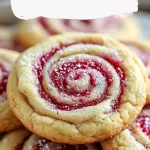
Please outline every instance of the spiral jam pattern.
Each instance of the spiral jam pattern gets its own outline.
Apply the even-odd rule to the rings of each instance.
[[[132,134],[136,139],[138,142],[142,144],[145,148],[150,149],[150,105],[146,105],[143,109],[141,113],[137,118],[133,124],[132,124],[130,128],[129,128]]]
[[[122,23],[120,18],[117,18],[113,16],[112,16],[101,19],[85,20],[80,20],[62,19],[50,20],[43,17],[39,17],[37,20],[41,25],[50,35],[56,34],[60,31],[58,30],[57,32],[57,27],[58,27],[63,31],[73,31],[94,33],[95,32],[102,32],[106,30],[108,32],[109,29],[111,32],[112,28],[114,30],[120,29],[122,24],[120,23]],[[56,25],[56,28],[53,27],[53,22],[55,27]],[[51,21],[52,23],[52,24],[50,23]]]
[[[10,72],[6,69],[8,64],[2,60],[0,60],[0,102],[1,102],[6,99],[6,90],[7,82],[9,73]]]
[[[48,34],[52,35],[57,34],[57,33],[50,28],[47,22],[46,18],[42,17],[38,17],[40,18],[37,18],[37,20],[45,30]]]
[[[138,116],[137,123],[143,132],[144,133],[148,136],[149,139],[150,137],[150,117],[148,116],[140,116],[139,118]]]
[[[48,53],[46,53],[42,56],[39,59],[34,66],[33,72],[34,72],[37,78],[38,91],[42,98],[48,101],[54,105],[57,109],[69,111],[70,110],[79,109],[84,107],[96,105],[104,101],[104,100],[108,100],[111,95],[112,101],[111,106],[113,111],[119,107],[120,103],[120,96],[122,95],[125,85],[124,80],[125,82],[125,76],[123,71],[121,67],[122,61],[118,60],[118,58],[111,58],[104,55],[103,56],[99,56],[88,54],[78,54],[78,53],[60,58],[58,62],[55,63],[53,60],[54,55],[59,51],[64,52],[71,47],[77,48],[79,46],[84,47],[84,49],[88,48],[92,46],[97,47],[99,44],[85,43],[73,43],[68,45],[64,45],[60,47],[54,48]]]
[[[77,31],[93,32],[101,32],[105,29],[107,28],[110,29],[119,29],[121,26],[121,20],[118,18],[113,17],[115,16],[109,16],[111,17],[102,18],[104,19],[90,20],[72,20],[66,19],[68,20],[63,20],[61,21],[62,25],[62,26],[66,26],[66,30],[72,31],[70,30]],[[86,27],[88,28],[85,28]]]
[[[8,82],[8,98],[11,106],[14,108],[14,112],[25,126],[33,132],[49,140],[60,143],[80,144],[89,143],[93,143],[110,137],[119,133],[137,117],[142,108],[145,103],[146,97],[146,74],[145,69],[139,58],[134,55],[124,46],[115,40],[108,37],[95,34],[73,33],[66,34],[55,36],[40,44],[24,52],[19,58],[14,68],[9,77],[9,81],[15,79],[14,82]],[[25,114],[25,117],[20,117]]]

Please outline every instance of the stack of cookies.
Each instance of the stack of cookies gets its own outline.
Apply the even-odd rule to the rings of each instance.
[[[29,48],[22,53],[4,49],[0,49],[0,130],[1,134],[0,139],[0,150],[146,150],[150,149],[150,90],[149,86],[150,80],[150,53],[147,46],[139,41],[123,40],[118,41],[112,38],[102,34],[91,33],[81,33],[71,33],[61,34],[50,37],[39,44]]]
[[[140,27],[135,17],[133,16],[120,17],[118,16],[110,16],[105,18],[97,19],[85,20],[65,19],[52,19],[41,17],[40,17],[26,21],[20,21],[17,27],[17,31],[14,39],[24,47],[27,48],[39,43],[40,42],[44,41],[47,37],[63,33],[70,32],[74,32],[95,33],[104,33],[114,38],[122,40],[139,38],[140,34]]]

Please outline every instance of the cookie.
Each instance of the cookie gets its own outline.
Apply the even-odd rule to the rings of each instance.
[[[100,143],[102,144],[103,150],[119,150],[123,149],[132,150],[149,150],[150,148],[150,105],[146,105],[148,106],[145,106],[140,114],[136,119],[132,125],[127,129],[118,135],[112,138],[113,139],[108,139]]]
[[[3,132],[11,130],[16,128],[20,126],[21,126],[21,124],[19,120],[15,117],[9,106],[8,99],[7,101],[6,89],[8,77],[10,72],[12,68],[12,65],[16,59],[19,55],[19,53],[17,52],[12,51],[4,49],[0,49],[0,132]]]
[[[13,34],[10,30],[11,29],[6,28],[8,27],[0,26],[0,34],[1,32],[0,37],[0,48],[11,49],[9,50],[23,51],[23,49],[21,45],[14,39],[14,35]]]
[[[80,145],[63,144],[59,143],[55,143],[38,136],[34,134],[33,134],[24,128],[22,128],[8,133],[4,136],[0,142],[0,149],[3,150],[101,150],[100,145],[99,143],[90,144]]]
[[[148,80],[149,78],[148,83],[148,92],[147,99],[147,103],[150,103],[150,46],[145,43],[141,41],[131,40],[133,41],[122,41],[122,43],[129,47],[131,51],[132,51],[141,59],[144,64],[146,68],[146,70],[148,74]]]
[[[102,140],[117,134],[129,126],[138,115],[146,101],[147,89],[147,76],[145,68],[140,59],[126,47],[115,40],[105,36],[96,34],[73,33],[71,34],[67,34],[55,36],[36,46],[29,49],[20,56],[16,64],[9,77],[7,92],[10,105],[14,113],[29,130],[43,137],[52,141],[61,143],[80,144],[91,143]]]
[[[123,39],[133,39],[138,37],[139,35],[139,30],[138,25],[134,17],[129,16],[124,18],[123,18],[111,16],[105,18],[94,20],[79,20],[59,19],[49,19],[42,17],[26,21],[21,22],[18,26],[18,30],[16,36],[16,38],[20,43],[26,47],[30,47],[44,40],[49,36],[51,36],[57,34],[68,32],[78,32],[99,33],[104,33],[116,38]]]
[[[22,145],[25,141],[31,134],[28,130],[24,128],[19,128],[21,129],[14,130],[5,134],[0,141],[0,149],[3,150],[22,150]],[[27,149],[30,150],[35,150],[33,149]]]

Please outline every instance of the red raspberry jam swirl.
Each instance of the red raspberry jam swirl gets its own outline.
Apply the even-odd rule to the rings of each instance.
[[[135,137],[136,140],[141,144],[148,150],[150,149],[150,147],[149,143],[145,142],[148,140],[142,140],[138,137],[140,136],[142,138],[143,138],[145,137],[140,135],[142,134],[137,131],[141,131],[143,134],[144,135],[150,140],[150,113],[149,115],[150,109],[150,105],[145,105],[143,109],[140,114],[129,128],[130,131],[133,137]]]
[[[5,69],[5,67],[1,62],[0,65],[0,72],[1,70],[0,75],[1,73],[0,77],[1,75],[0,80],[0,95],[4,94],[6,91],[7,82],[9,73],[9,71]]]
[[[142,131],[142,132],[146,134],[144,135],[148,135],[147,136],[150,140],[150,113],[149,115],[150,109],[150,105],[145,105],[141,113],[137,118],[136,121],[137,127],[139,127]]]
[[[44,54],[38,59],[33,68],[33,71],[37,79],[37,83],[39,95],[44,99],[52,104],[58,109],[68,111],[90,106],[94,106],[102,102],[110,97],[115,80],[113,75],[105,63],[107,62],[112,68],[115,72],[117,77],[120,82],[118,89],[118,95],[112,100],[111,107],[111,111],[114,111],[119,108],[120,104],[121,104],[120,100],[124,90],[125,86],[125,75],[123,70],[121,66],[123,62],[119,60],[114,57],[106,56],[100,57],[102,56],[96,56],[97,58],[102,60],[101,62],[97,60],[93,59],[94,55],[89,55],[88,59],[78,60],[75,59],[71,61],[67,62],[63,62],[60,66],[58,61],[54,70],[53,68],[54,64],[48,71],[48,75],[52,83],[53,87],[57,89],[59,93],[62,93],[70,98],[71,103],[63,100],[61,101],[62,96],[58,99],[52,95],[53,93],[46,93],[43,83],[44,77],[43,71],[44,67],[53,56],[56,52],[61,51],[68,47],[80,44],[84,45],[88,44],[99,45],[94,43],[79,43],[74,43],[54,48],[52,48],[49,52]],[[95,90],[93,89],[101,87],[102,91],[97,92],[98,97],[90,99],[90,94]],[[81,85],[81,83],[84,79],[84,81]],[[76,99],[73,102],[72,99]]]
[[[61,19],[57,19],[56,21],[56,25],[60,26],[65,31],[70,31],[87,32],[102,32],[104,30],[108,31],[110,29],[120,29],[121,25],[121,19],[117,18],[113,17],[115,16],[111,16],[102,19],[88,20],[83,20]],[[43,27],[50,35],[57,34],[53,29],[52,30],[49,24],[48,26],[48,22],[47,19],[43,17],[39,17],[38,20],[38,21]]]
[[[145,133],[145,136],[146,134],[149,138],[150,140],[150,116],[139,116],[136,121],[137,125],[139,126],[143,133]]]
[[[43,28],[43,30],[44,28],[46,32],[50,35],[58,34],[53,30],[52,30],[50,26],[49,26],[46,18],[42,17],[38,17],[37,20]]]
[[[61,23],[65,25],[63,26],[66,26],[66,30],[70,31],[71,30],[75,31],[92,32],[101,32],[105,29],[107,29],[107,31],[110,29],[119,29],[121,26],[121,20],[118,18],[113,17],[115,16],[108,16],[110,17],[106,17],[101,19],[81,20],[73,20],[67,19],[61,20]]]

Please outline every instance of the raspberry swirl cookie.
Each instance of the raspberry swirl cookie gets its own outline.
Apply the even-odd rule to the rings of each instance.
[[[105,139],[118,133],[122,130],[128,127],[135,118],[137,117],[145,103],[147,92],[147,76],[145,68],[139,58],[126,47],[115,40],[105,36],[96,34],[73,33],[53,37],[38,45],[29,49],[21,55],[9,77],[7,92],[11,107],[15,114],[28,129],[41,136],[52,141],[61,143],[80,144],[90,143]]]
[[[0,149],[3,150],[101,150],[100,144],[98,143],[93,144],[77,145],[64,144],[58,143],[54,143],[50,141],[36,135],[31,133],[27,130],[23,128],[8,133],[4,136],[0,142]]]
[[[0,48],[4,48],[12,50],[13,48],[13,50],[22,51],[23,49],[19,43],[14,39],[13,35],[7,27],[1,26],[0,27]]]
[[[147,99],[147,103],[150,103],[150,46],[145,43],[140,41],[135,41],[136,40],[132,41],[120,41],[131,49],[129,50],[132,50],[142,61],[146,67],[146,68],[148,75],[149,80],[148,81],[148,92]]]
[[[8,131],[13,129],[19,127],[21,124],[14,115],[12,111],[10,109],[6,94],[6,88],[7,84],[8,76],[11,70],[12,65],[16,59],[19,55],[19,53],[12,51],[4,49],[0,49],[0,132]]]
[[[21,22],[19,25],[17,34],[17,38],[20,43],[26,47],[29,47],[34,45],[46,39],[48,36],[66,32],[76,32],[105,33],[112,36],[113,37],[121,39],[129,39],[129,38],[133,39],[138,37],[139,36],[139,32],[138,26],[134,17],[127,17],[123,18],[111,16],[105,18],[94,20],[79,20],[59,19],[50,19],[42,17],[37,18],[32,20],[26,21]]]
[[[111,139],[108,139],[102,142],[101,143],[104,150],[116,150],[120,149],[137,150],[149,150],[150,148],[150,105],[148,105],[144,107],[140,115],[139,115],[131,126],[120,134],[116,136]]]

